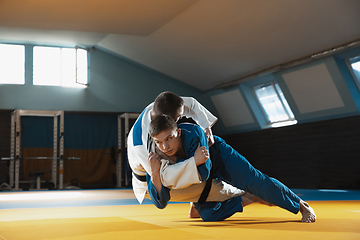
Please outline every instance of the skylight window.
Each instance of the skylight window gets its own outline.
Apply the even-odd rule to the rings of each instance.
[[[57,86],[70,87],[86,87],[88,83],[88,70],[87,51],[79,48],[69,48],[47,47],[41,47],[35,46],[33,52],[34,56],[33,65],[33,84],[36,85]]]
[[[348,61],[351,71],[356,82],[360,90],[360,56],[358,56],[353,58],[348,59]]]
[[[287,102],[281,89],[277,83],[273,82],[269,83],[256,86],[253,88],[255,95],[257,98],[270,127],[277,127],[295,124],[297,123],[289,105]]]
[[[0,44],[0,84],[25,84],[25,49],[24,45],[23,45]]]

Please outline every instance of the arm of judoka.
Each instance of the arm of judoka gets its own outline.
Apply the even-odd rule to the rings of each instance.
[[[184,110],[184,114],[185,116],[190,117],[195,121],[204,129],[209,128],[215,124],[217,120],[217,119],[214,115],[198,102],[195,98],[191,97],[181,97],[184,101],[184,106],[185,106]]]
[[[189,146],[188,147],[189,151],[188,155],[193,156],[191,155],[196,155],[199,149],[199,144],[201,147],[206,149],[206,153],[207,159],[204,164],[199,165],[197,168],[202,181],[206,181],[209,177],[210,175],[210,171],[212,167],[212,163],[210,159],[212,157],[208,155],[208,151],[209,153],[208,140],[204,132],[199,126],[195,125],[194,126],[191,132],[192,132],[192,141],[190,141],[191,145]]]
[[[131,149],[129,148],[127,152],[128,157],[130,166],[133,172],[134,172],[139,175],[144,176],[145,176],[146,172],[149,172],[150,170],[148,162],[147,164],[148,152],[145,146],[141,145],[134,147],[133,145]]]
[[[164,209],[167,205],[170,199],[170,189],[165,187],[160,183],[161,187],[157,189],[157,187],[155,187],[152,181],[152,177],[148,174],[147,173],[146,178],[148,187],[148,191],[152,201],[156,207],[160,209]]]
[[[162,184],[166,187],[172,189],[180,189],[185,188],[193,184],[197,184],[201,182],[201,179],[199,175],[194,157],[192,157],[184,161],[171,165],[170,166],[169,161],[165,160],[161,160],[160,175]]]
[[[162,182],[161,184],[160,174],[155,174],[157,175],[152,175],[151,178],[151,182],[155,188],[158,194],[159,192],[160,194],[162,187]]]

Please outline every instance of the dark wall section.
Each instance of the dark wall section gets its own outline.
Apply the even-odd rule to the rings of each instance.
[[[0,159],[6,157],[10,157],[10,145],[11,125],[11,114],[12,110],[0,110]],[[5,182],[9,183],[9,161],[2,161],[0,160],[0,183]]]
[[[244,133],[223,136],[224,139],[244,156],[257,168],[268,175],[281,181],[290,188],[325,189],[360,189],[360,116],[295,125],[287,127]]]

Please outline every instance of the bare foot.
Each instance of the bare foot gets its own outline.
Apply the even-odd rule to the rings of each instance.
[[[200,216],[196,209],[195,208],[192,202],[190,204],[190,209],[188,217],[191,218],[200,218]]]
[[[308,203],[302,200],[301,200],[299,204],[300,204],[300,211],[302,215],[302,222],[311,223],[316,221],[316,216],[314,210],[310,207]]]

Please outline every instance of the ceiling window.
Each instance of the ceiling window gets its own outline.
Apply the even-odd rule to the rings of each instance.
[[[23,45],[0,44],[0,84],[25,84],[25,49],[24,45]]]
[[[271,81],[270,83],[259,85],[253,88],[255,95],[258,101],[262,108],[264,114],[268,122],[268,126],[273,127],[277,127],[295,124],[297,123],[288,103],[287,102],[282,91],[277,83]]]
[[[359,56],[352,58],[348,59],[348,63],[350,67],[350,69],[355,80],[359,88],[360,88],[360,56]]]
[[[36,85],[57,86],[70,87],[86,87],[88,84],[88,63],[87,52],[85,49],[75,48],[42,47],[41,47],[36,46],[33,50],[33,84]]]

